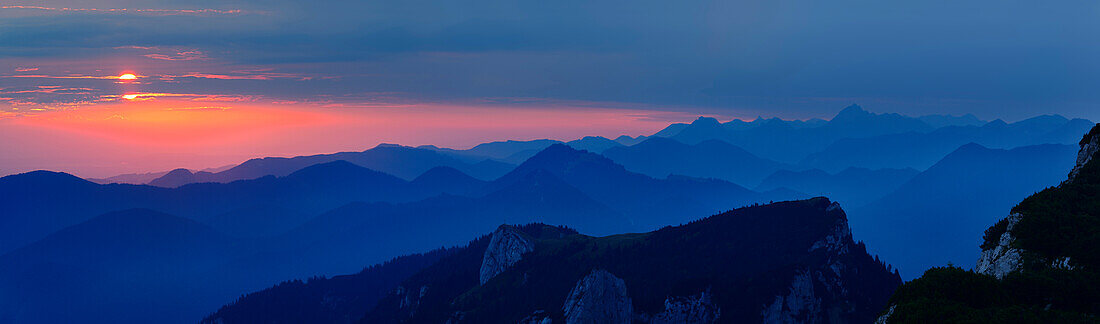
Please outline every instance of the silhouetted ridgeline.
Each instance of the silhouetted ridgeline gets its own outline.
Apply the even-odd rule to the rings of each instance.
[[[673,314],[695,314],[700,321],[807,320],[825,312],[863,319],[878,311],[833,306],[835,287],[820,282],[843,282],[844,291],[866,289],[839,270],[811,275],[823,255],[796,246],[817,237],[815,218],[749,217],[761,213],[816,215],[817,201],[758,206],[764,202],[828,196],[844,205],[855,237],[910,278],[932,265],[968,263],[978,251],[980,232],[1026,196],[1062,179],[1074,164],[1071,144],[1079,142],[1083,121],[1046,115],[1010,124],[967,117],[873,114],[853,105],[830,120],[787,121],[761,118],[751,122],[701,118],[690,124],[674,124],[652,136],[588,137],[566,143],[550,140],[492,142],[466,150],[382,145],[365,151],[287,158],[258,158],[235,166],[194,173],[183,169],[160,173],[162,186],[97,184],[63,173],[39,171],[0,178],[0,322],[189,323],[243,294],[295,278],[316,278],[307,282],[291,281],[241,300],[218,315],[244,321],[258,309],[279,309],[255,320],[293,318],[297,321],[357,321],[369,311],[380,318],[439,319],[465,313],[465,321],[517,319],[518,311],[497,311],[493,307],[522,310],[527,320],[582,318],[593,311],[579,306],[593,302],[620,310],[616,316],[652,322],[687,321]],[[1037,251],[1076,251],[1066,264],[1086,263],[1088,246],[1071,234],[1065,242],[1015,227],[1021,241]],[[591,238],[554,227],[501,228],[502,234],[468,246],[399,258],[351,276],[322,277],[355,272],[398,256],[463,244],[504,224],[566,225],[588,235],[634,234]],[[849,243],[847,265],[865,264],[862,244]],[[1036,214],[1067,204],[1026,203],[1017,208]],[[699,218],[746,204],[754,206],[696,223]],[[1089,228],[1074,218],[1042,217],[1078,227]],[[991,229],[990,238],[1011,230],[1007,220]],[[394,288],[404,292],[404,307],[387,295]],[[926,170],[877,168],[920,165],[934,161]],[[594,292],[622,298],[590,301]],[[1074,197],[1044,193],[1053,202]],[[530,280],[525,283],[514,270],[522,268]],[[723,228],[720,235],[696,224]],[[130,181],[152,174],[121,176]],[[754,191],[741,185],[762,182]],[[458,280],[441,287],[442,277]],[[729,256],[716,260],[703,252]],[[749,292],[731,298],[731,290]],[[745,221],[734,226],[721,219]],[[999,246],[993,238],[982,247]]]
[[[269,176],[232,182],[191,184],[176,188],[129,185],[99,185],[62,173],[37,172],[0,178],[1,219],[0,240],[13,250],[0,257],[0,276],[10,289],[0,290],[0,307],[0,318],[16,322],[66,322],[91,318],[100,322],[186,322],[242,293],[292,278],[304,278],[321,274],[348,273],[395,256],[459,244],[502,223],[543,223],[572,226],[596,234],[633,232],[696,219],[727,207],[773,199],[725,181],[688,178],[656,179],[628,171],[601,156],[556,144],[500,179],[490,182],[478,181],[453,168],[435,167],[411,182],[340,160],[306,167],[284,177]],[[157,250],[122,248],[132,246],[176,245],[172,235],[157,235],[127,225],[148,221],[177,218],[188,222],[162,222],[167,234],[198,224],[225,239],[204,241],[179,260]],[[93,226],[102,213],[142,207],[146,212],[111,226]],[[129,250],[127,259],[112,257]],[[62,306],[68,312],[48,312]],[[166,210],[171,217],[155,217]],[[92,230],[62,230],[67,227]],[[62,294],[73,298],[57,299]]]
[[[814,199],[742,208],[683,225],[646,233],[591,237],[565,229],[540,225],[502,226],[490,236],[480,238],[402,281],[365,314],[348,313],[338,306],[334,321],[312,321],[338,323],[351,316],[363,316],[361,323],[418,322],[500,323],[535,322],[547,317],[556,322],[607,322],[611,319],[631,319],[642,322],[685,322],[690,315],[702,322],[734,323],[768,321],[818,322],[836,320],[869,323],[901,280],[894,271],[866,253],[864,244],[852,241],[843,210],[825,198]],[[299,305],[288,301],[310,304],[302,309],[317,309],[328,300],[348,300],[356,297],[332,293],[319,297],[314,294],[326,290],[327,281],[314,281],[289,289],[281,286],[250,295],[205,319],[212,323],[236,323],[235,319],[255,319],[286,313],[270,303]],[[352,277],[367,276],[366,271]],[[364,293],[375,297],[377,291]]]
[[[437,249],[426,253],[401,256],[381,264],[370,266],[355,274],[338,276],[330,278],[320,277],[311,278],[306,281],[296,280],[283,282],[271,288],[245,295],[229,305],[224,306],[206,319],[202,323],[353,323],[387,294],[410,276],[438,262],[441,258],[454,255],[461,249],[457,248]],[[487,241],[486,236],[475,241]]]
[[[202,171],[194,173],[185,169],[174,170],[159,178],[149,181],[150,185],[172,188],[193,183],[213,182],[224,183],[240,180],[254,179],[266,176],[285,176],[306,167],[317,164],[338,161],[347,161],[359,166],[391,174],[404,179],[412,179],[435,167],[450,167],[484,180],[494,179],[511,169],[514,165],[477,156],[469,157],[454,156],[427,149],[415,148],[389,144],[381,144],[373,148],[360,152],[346,152],[287,158],[272,157],[252,159],[226,170],[215,172]]]

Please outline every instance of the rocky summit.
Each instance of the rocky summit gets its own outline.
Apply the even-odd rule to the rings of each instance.
[[[862,243],[853,242],[844,211],[826,197],[741,208],[679,226],[667,227],[654,232],[592,237],[545,225],[501,226],[484,243],[470,244],[468,253],[458,252],[406,279],[362,318],[361,323],[732,323],[760,322],[779,323],[872,322],[901,281],[896,272],[867,253]]]

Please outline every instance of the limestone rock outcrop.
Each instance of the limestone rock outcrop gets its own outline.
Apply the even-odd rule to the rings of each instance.
[[[479,278],[480,284],[484,284],[492,278],[505,271],[521,259],[523,254],[532,251],[534,247],[533,240],[523,233],[514,227],[509,225],[500,225],[493,233],[491,237],[490,242],[484,253]]]
[[[1023,215],[1017,214],[1013,214],[1008,219],[1008,224],[1007,229],[1000,237],[997,244],[994,248],[983,250],[975,267],[975,272],[991,275],[999,279],[1010,273],[1019,269],[1022,265],[1022,255],[1020,250],[1011,246],[1015,239],[1011,234],[1013,229]]]
[[[683,297],[670,297],[665,299],[663,311],[653,316],[649,322],[651,324],[697,324],[714,323],[721,315],[720,309],[711,301],[712,296],[709,291],[703,291],[699,295]]]
[[[631,323],[633,316],[633,308],[631,299],[628,295],[624,281],[605,270],[596,269],[578,281],[570,293],[563,306],[563,310],[566,324]]]

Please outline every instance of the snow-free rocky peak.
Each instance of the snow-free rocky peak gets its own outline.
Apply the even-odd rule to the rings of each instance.
[[[500,225],[493,233],[488,246],[485,251],[482,261],[479,278],[480,284],[484,284],[497,275],[505,271],[521,259],[523,254],[532,251],[534,247],[532,239],[525,234],[514,227],[509,225]]]
[[[569,295],[563,306],[566,324],[586,324],[593,323],[624,324],[631,323],[633,316],[632,302],[627,293],[627,289],[624,281],[607,271],[600,269],[595,269],[586,276],[579,280]]]

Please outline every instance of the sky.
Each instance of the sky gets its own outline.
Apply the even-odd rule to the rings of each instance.
[[[237,163],[254,156],[286,156],[366,149],[381,142],[466,147],[489,140],[549,138],[568,140],[587,135],[642,135],[703,114],[728,119],[760,116],[793,119],[826,118],[855,102],[874,112],[896,112],[909,115],[973,113],[984,119],[1016,120],[1047,113],[1100,120],[1100,3],[1093,1],[830,1],[562,1],[406,0],[400,1],[182,0],[18,1],[0,2],[0,175],[45,168],[93,177],[185,167],[195,169]]]

